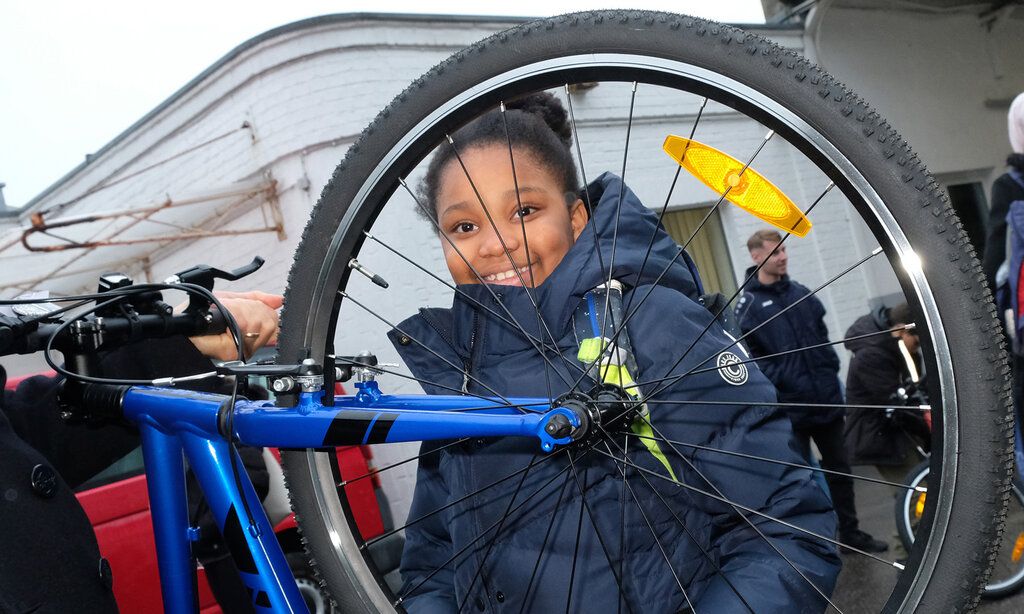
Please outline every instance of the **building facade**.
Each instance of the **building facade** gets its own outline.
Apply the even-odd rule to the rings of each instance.
[[[283,292],[294,252],[310,212],[339,161],[369,121],[415,78],[455,51],[518,21],[471,17],[352,14],[314,18],[274,29],[239,46],[18,212],[0,221],[0,295],[7,297],[43,286],[61,294],[93,288],[99,272],[118,269],[139,279],[157,281],[200,262],[231,270],[261,254],[268,264],[232,288]],[[942,41],[893,59],[880,31],[914,31],[919,15],[907,10],[881,25],[860,2],[821,2],[803,26],[752,29],[784,46],[807,53],[873,100],[913,142],[947,185],[978,184],[982,198],[1004,154],[993,101],[1023,84],[1021,37],[1006,42],[1016,61],[1000,48],[991,51],[1007,72],[1021,71],[998,87],[981,78],[965,84],[912,56],[942,57]],[[702,118],[694,137],[744,160],[765,138],[765,128],[721,104],[710,103],[701,111],[701,98],[673,99],[671,91],[639,87],[626,169],[627,181],[650,208],[664,204],[674,168],[659,148],[667,133],[687,135],[699,112]],[[829,195],[812,218],[816,229],[806,238],[789,242],[791,276],[814,288],[876,246],[840,197]],[[629,84],[607,84],[573,94],[580,140],[588,172],[621,171],[630,97]],[[744,242],[763,222],[727,205],[689,249],[700,261],[709,289],[736,289],[750,263]],[[886,268],[865,266],[823,291],[831,337],[836,338],[875,301],[891,300],[899,288]],[[777,137],[757,157],[756,168],[805,208],[826,188],[828,179]],[[380,261],[374,270],[393,283],[387,315],[395,320],[445,300],[445,290],[399,263]],[[672,192],[666,225],[682,243],[718,197],[693,179],[684,177]],[[118,214],[65,231],[64,237],[91,247],[43,253],[27,252],[19,241],[35,214],[51,222],[112,211]],[[372,316],[356,311],[343,313],[339,353],[373,349],[384,361],[396,359]],[[409,245],[436,243],[437,238],[410,206],[379,220],[375,229]],[[416,254],[424,266],[445,274],[439,248]],[[944,40],[973,24],[959,17],[940,21]],[[415,385],[390,377],[388,390],[412,392]],[[977,77],[978,67],[966,59],[959,72]],[[396,494],[392,501],[400,518],[408,502]],[[39,232],[30,240],[45,245],[60,244]],[[398,482],[415,479],[412,468]],[[396,452],[380,451],[383,461]],[[972,37],[986,38],[974,27]]]

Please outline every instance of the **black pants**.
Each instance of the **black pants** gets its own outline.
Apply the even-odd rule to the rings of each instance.
[[[844,437],[844,416],[825,424],[794,428],[796,435],[804,449],[810,451],[809,441],[813,439],[821,455],[821,465],[823,469],[850,474],[851,470]],[[837,515],[840,535],[848,534],[858,529],[858,521],[856,513],[853,478],[826,473],[825,478],[831,493],[834,508]]]
[[[204,561],[204,567],[209,585],[219,606],[224,614],[250,614],[254,612],[252,598],[241,578],[238,570],[231,556],[223,556],[212,560]]]

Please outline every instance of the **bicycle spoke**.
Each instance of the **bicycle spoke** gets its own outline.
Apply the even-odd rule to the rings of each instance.
[[[690,539],[698,548],[711,565],[751,614],[755,613],[747,601],[739,592],[722,570],[713,556],[701,543],[672,507],[644,474],[637,474],[659,499],[665,508],[673,517]],[[609,441],[621,451],[623,461],[627,461],[626,449],[628,438],[621,448],[605,429],[599,426],[600,430],[607,436]],[[628,468],[624,463],[619,469],[624,474]]]
[[[445,562],[440,565],[407,591],[395,601],[394,605],[399,605],[419,588],[482,539],[494,528],[504,521],[505,515],[503,517],[488,527],[448,558]],[[568,477],[569,466],[567,465],[542,485],[532,494],[513,509],[508,512],[510,514],[516,512],[528,503],[545,489],[560,476],[565,475],[567,481]],[[565,481],[563,485],[559,490],[564,490]]]
[[[917,487],[867,476],[860,476],[855,474],[826,469],[806,464],[797,463],[755,455],[694,444],[673,440],[667,440],[667,443],[697,450],[705,451],[779,465],[808,470],[836,476],[843,477],[921,492],[928,491],[923,487]],[[621,430],[618,434],[645,440],[659,441],[658,438],[637,434]]]
[[[510,407],[514,407],[513,403],[471,374],[465,371],[463,367],[457,365],[434,350],[425,344],[401,329],[396,325],[389,322],[384,318],[345,292],[339,290],[338,294],[350,300],[376,318],[382,322],[406,337],[436,357],[463,374],[467,379],[476,383],[506,403]]]
[[[412,525],[479,494],[525,471],[526,467],[513,472],[478,489],[419,517],[372,539],[364,543],[360,549],[364,549],[379,541],[399,532]],[[538,461],[535,466],[548,462],[571,449],[570,447],[562,447]],[[581,457],[594,448],[598,442],[588,444],[579,457]],[[619,419],[628,412],[625,411],[612,418],[613,421]]]
[[[733,501],[728,498],[670,478],[630,462],[630,466],[635,469],[677,485],[688,490],[728,505],[745,512],[757,516],[818,539],[866,556],[887,566],[903,571],[906,565],[895,561],[888,561],[871,553],[838,541],[755,509]],[[771,540],[762,534],[763,538],[771,544]],[[749,517],[739,514],[744,518],[749,522]],[[597,453],[608,455],[598,450]],[[782,553],[783,558],[789,559]]]
[[[792,233],[787,232],[769,254],[744,280],[721,308],[717,311],[683,353],[683,359],[687,355],[737,297],[751,280],[755,278],[765,263],[779,248]],[[614,343],[615,339],[624,330],[626,325],[644,304],[679,257],[685,252],[685,247],[680,247],[673,258],[669,261],[649,288],[641,300],[623,319],[623,323],[613,336],[610,343]],[[834,187],[834,183],[830,183],[803,213],[805,218],[815,208]],[[671,368],[673,369],[681,362],[682,358]],[[721,202],[721,198],[716,204],[716,208]]]
[[[800,569],[765,536],[761,530],[756,527],[748,517],[741,513],[740,509],[774,520],[768,516],[729,501],[723,497],[719,497],[708,492],[685,483],[676,481],[669,477],[627,461],[628,466],[639,472],[646,473],[692,492],[704,495],[732,506],[740,517],[766,542],[824,599],[834,608],[842,614],[842,612]],[[619,460],[613,455],[597,450],[597,452],[613,459]],[[807,531],[794,526],[794,528],[817,537],[813,532]],[[783,520],[776,521],[785,524]]]
[[[907,330],[914,330],[917,325],[910,323],[884,330],[872,332],[845,338],[834,341],[826,342],[765,355],[740,360],[729,364],[733,365],[753,363],[792,354],[843,344],[847,342]],[[724,365],[697,369],[688,375],[697,375],[702,373],[725,370],[729,366]],[[660,383],[670,378],[666,377],[636,383],[640,386]]]
[[[823,289],[882,252],[882,248],[878,247],[870,253],[845,269],[840,273],[770,317],[760,324],[710,355],[701,361],[692,369],[663,383],[653,392],[645,398],[652,398],[684,377],[691,375],[693,371],[711,360],[723,351],[732,348],[777,318],[816,294]],[[679,365],[686,356],[686,351],[666,372],[667,376]]]
[[[625,538],[625,498],[627,482],[627,468],[624,466],[620,466],[621,480],[619,508],[620,515],[619,520],[619,573],[620,577],[624,577],[624,565],[626,557]],[[622,451],[623,459],[627,459],[628,440],[625,440]],[[620,594],[617,606],[617,611],[621,613],[624,597]]]
[[[858,404],[829,404],[794,402],[762,402],[752,403],[748,401],[722,401],[700,400],[660,400],[650,399],[643,401],[621,402],[635,408],[645,404],[682,405],[711,405],[734,406],[746,406],[753,405],[786,408],[812,408],[816,407],[831,408],[874,410],[892,410],[894,405]],[[900,406],[905,409],[931,410],[933,406],[926,404],[920,405]]]
[[[637,278],[641,280],[652,249],[654,241],[657,236],[659,228],[661,228],[663,220],[679,177],[683,168],[681,162],[685,160],[686,154],[692,141],[708,101],[708,97],[704,97],[700,106],[693,124],[690,131],[688,141],[681,156],[680,163],[676,165],[672,180],[668,190],[662,207],[658,215],[658,219],[657,223],[652,231]],[[631,294],[624,311],[628,313],[632,303],[633,294]]]
[[[520,609],[519,614],[523,614],[529,600],[530,591],[536,578],[538,570],[555,522],[558,517],[558,512],[564,496],[570,475],[567,470],[568,466],[562,471],[566,474],[562,485],[559,490],[559,495],[554,509],[551,515],[541,546],[538,551],[537,555],[524,596]]]
[[[635,492],[628,482],[624,482],[637,508],[644,520],[654,540],[663,559],[668,567],[688,606],[695,614],[697,612],[673,566],[671,561],[661,542],[658,538],[655,530],[641,504]],[[607,455],[614,459],[616,457],[609,451]],[[625,464],[630,462],[624,458],[622,462]]]
[[[419,209],[427,216],[435,230],[457,254],[471,271],[478,282],[490,295],[496,304],[500,306],[512,321],[520,333],[528,340],[532,342],[535,338],[527,332],[524,326],[519,322],[500,298],[484,280],[482,276],[461,251],[441,228],[438,223],[403,179],[399,179],[400,183],[411,196]],[[563,379],[567,385],[569,381],[557,370],[547,357],[545,352],[534,343],[534,349],[538,352],[548,365],[552,367]],[[562,356],[563,364],[582,370],[580,366],[567,362]],[[560,357],[562,353],[556,352]],[[557,348],[557,342],[553,345]],[[542,343],[538,339],[537,343]]]
[[[462,290],[441,278],[410,258],[401,253],[397,250],[370,233],[364,231],[364,235],[432,278],[466,300],[471,302],[476,306],[502,322],[514,328],[518,325],[466,293]],[[530,334],[526,330],[519,330],[528,340],[543,347],[545,342]]]
[[[471,438],[462,438],[444,445],[391,464],[380,468],[376,468],[369,471],[354,478],[342,480],[341,482],[336,483],[336,487],[341,488],[367,478],[377,475],[394,468],[431,455],[451,447],[468,441]]]
[[[529,410],[525,408],[535,405],[542,406],[548,404],[542,402],[527,404],[514,405],[509,402],[502,404],[495,403],[495,399],[423,379],[414,376],[391,370],[378,366],[373,366],[374,370],[382,374],[389,375],[414,381],[423,385],[427,385],[443,389],[459,395],[476,398],[496,404],[458,409],[450,409],[444,411],[454,412],[479,411],[490,409],[498,409],[502,408],[517,409],[524,412],[539,413],[543,410]]]
[[[822,597],[837,611],[841,611],[797,566],[745,515],[741,512],[739,506],[725,498],[720,491],[696,466],[692,461],[686,457],[675,447],[669,442],[669,446],[681,460],[711,488],[715,491],[715,495],[718,499],[732,507],[739,517],[750,527],[778,554],[782,557],[791,568],[795,571]],[[649,426],[655,434],[664,439],[664,437],[648,418],[642,416],[638,417]],[[689,489],[700,490],[680,482],[665,478]],[[660,477],[657,473],[651,472]]]
[[[600,244],[600,237],[597,224],[594,218],[594,207],[590,197],[589,183],[587,178],[580,140],[578,134],[571,94],[568,83],[564,86],[568,109],[572,138],[576,151],[583,183],[584,202],[588,215],[588,221],[592,227],[592,238],[602,280],[611,277],[611,267],[606,268]],[[581,368],[581,373],[577,380],[570,385],[570,391],[578,391],[581,383],[589,375],[590,368]],[[610,288],[606,291],[610,292]]]
[[[491,551],[499,536],[505,521],[509,516],[511,510],[514,504],[515,500],[531,470],[535,464],[538,456],[534,455],[532,458],[515,489],[510,497],[508,505],[498,522],[492,538],[489,542],[485,551],[477,566],[476,571],[466,591],[465,599],[459,604],[457,612],[461,612],[466,604],[469,600],[470,595]],[[487,592],[486,585],[483,590]]]
[[[675,256],[666,266],[656,281],[652,284],[644,298],[637,306],[637,311],[658,285],[662,276],[668,272],[678,258],[685,250],[714,213],[718,210],[733,187],[729,185],[717,201],[700,222],[698,226],[683,245],[679,247]],[[775,133],[770,130],[737,175],[741,177]],[[613,343],[623,331],[632,313],[628,313],[623,319],[623,323],[617,327],[611,338]],[[587,372],[596,365],[603,355],[599,355],[587,367]],[[582,381],[582,377],[577,380],[576,386]],[[614,254],[614,243],[613,245],[613,256]],[[678,365],[673,365],[673,369]]]
[[[611,297],[610,288],[614,270],[622,205],[625,187],[627,163],[637,87],[637,82],[633,81],[632,87],[623,156],[618,198],[616,204],[616,211],[613,232],[610,259],[605,286],[606,290],[604,315],[601,323],[602,337],[606,328],[606,319],[611,317],[609,306]],[[615,325],[613,320],[612,325],[614,330]]]
[[[583,186],[584,203],[588,214],[588,219],[593,225],[593,237],[595,250],[597,255],[602,279],[606,277],[606,270],[599,244],[599,238],[597,226],[593,223],[594,215],[594,206],[590,199],[589,186],[577,128],[569,85],[565,83],[564,87],[573,142],[576,150]]]
[[[571,449],[569,449],[569,462],[581,499],[581,513],[585,509],[589,520],[600,545],[603,553],[614,578],[620,594],[624,593],[622,579],[616,572],[614,563],[603,538],[586,497],[586,486],[585,482],[581,484]],[[566,612],[570,610],[571,597],[573,589],[573,583],[570,579],[569,590],[569,599],[567,599]],[[594,449],[598,442],[596,441],[587,448],[588,452]],[[575,573],[576,557],[574,554],[573,565],[573,571]],[[577,551],[579,543],[579,533],[577,533]]]
[[[506,256],[522,287],[526,288],[526,283],[510,251],[481,195],[472,179],[459,151],[450,135],[446,135],[447,140],[475,195],[492,229],[499,241]],[[532,292],[527,289],[526,293],[539,318],[543,330],[547,335],[553,346],[558,347],[557,341],[544,320],[540,315],[540,309]],[[559,351],[557,355],[566,365],[570,362]]]
[[[578,476],[574,464],[570,463],[570,467],[572,470],[572,475],[576,483],[577,489],[580,494],[580,503],[576,529],[574,550],[569,579],[568,586],[565,610],[566,614],[570,613],[577,564],[582,531],[582,527],[585,504],[585,489],[580,485]],[[569,455],[571,457],[571,451]]]
[[[365,542],[360,549],[364,549],[379,541],[399,532],[432,516],[437,514],[481,493],[526,471],[529,468],[521,468],[511,473],[467,494],[436,509],[426,513],[417,518],[372,539]],[[569,448],[562,448],[537,461],[534,466],[546,463],[564,453]]]
[[[537,316],[538,330],[544,323],[534,295],[536,285],[523,213],[523,209],[516,170],[511,138],[508,128],[505,103],[501,101],[500,110],[508,149],[518,213],[530,279],[530,284],[526,291],[531,298]],[[544,373],[546,388],[549,400],[553,399],[549,370],[546,364]]]

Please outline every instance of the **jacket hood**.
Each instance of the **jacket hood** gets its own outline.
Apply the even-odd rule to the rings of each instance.
[[[883,305],[878,307],[869,314],[862,316],[855,321],[846,332],[846,338],[879,332],[891,328],[888,309]],[[879,334],[859,339],[850,339],[844,342],[845,347],[852,352],[856,352],[868,347],[895,348],[895,341],[891,336]]]
[[[1010,155],[1009,155],[1006,161],[1007,165],[1013,167],[1022,172],[1024,172],[1024,154],[1020,153],[1015,153]]]
[[[593,214],[579,237],[550,276],[535,289],[477,284],[465,284],[458,286],[464,296],[456,294],[452,309],[453,342],[461,352],[468,352],[479,318],[486,318],[491,346],[514,352],[531,346],[517,328],[484,312],[465,295],[482,304],[494,306],[493,291],[507,309],[497,307],[495,311],[517,323],[536,338],[548,340],[547,332],[542,329],[535,312],[534,301],[539,306],[543,321],[555,336],[566,327],[579,302],[587,292],[607,281],[607,269],[612,267],[612,278],[630,287],[656,283],[677,290],[696,301],[701,295],[701,286],[693,262],[685,252],[679,254],[679,247],[658,222],[658,215],[642,204],[637,196],[615,175],[606,172],[592,182],[581,195],[585,203],[589,201]]]

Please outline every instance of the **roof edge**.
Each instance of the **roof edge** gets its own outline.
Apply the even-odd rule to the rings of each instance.
[[[8,211],[0,211],[0,217],[19,216],[39,205],[41,201],[88,167],[96,160],[173,104],[211,75],[246,51],[262,43],[285,34],[330,24],[359,21],[438,22],[461,23],[506,23],[512,26],[540,19],[542,17],[397,13],[374,12],[355,12],[330,14],[303,19],[270,29],[243,42],[232,49],[95,152],[86,155],[85,160],[59,178],[19,208],[8,207]],[[795,26],[791,24],[745,24],[739,23],[734,25],[749,29],[782,31],[791,30],[802,30],[802,26]]]

